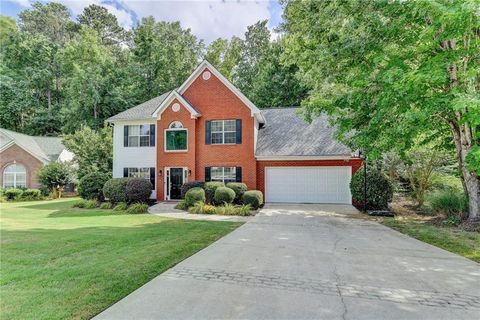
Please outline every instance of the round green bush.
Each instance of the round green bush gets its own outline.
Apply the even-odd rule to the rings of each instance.
[[[100,201],[104,201],[103,188],[106,182],[111,178],[111,174],[101,173],[103,172],[94,171],[82,177],[79,181],[78,188],[78,192],[80,196],[84,199],[94,199]]]
[[[206,198],[206,202],[211,204],[214,200],[215,190],[219,187],[223,187],[226,185],[222,182],[212,181],[214,182],[206,182],[204,186]]]
[[[215,191],[214,199],[216,204],[223,204],[228,203],[226,204],[231,204],[235,198],[235,191],[230,188],[226,187],[218,187]]]
[[[37,200],[41,199],[42,195],[40,190],[38,189],[28,189],[24,191],[22,195],[22,199],[27,200]]]
[[[184,183],[181,187],[181,198],[184,199],[186,194],[188,190],[192,188],[197,187],[203,188],[205,184],[205,182],[201,181],[191,181]]]
[[[4,191],[4,195],[7,200],[19,200],[22,196],[24,192],[22,189],[13,188],[9,188]]]
[[[118,203],[127,201],[126,194],[126,185],[130,178],[115,178],[108,180],[105,184],[103,188],[103,194],[106,200],[107,199],[112,203]]]
[[[245,192],[242,198],[244,204],[246,205],[250,205],[252,209],[256,210],[257,209],[261,206],[263,205],[263,195],[261,191],[255,190],[251,190]]]
[[[126,194],[127,202],[130,203],[147,202],[151,195],[153,188],[151,182],[143,178],[131,178],[127,181],[125,190]]]
[[[206,198],[205,195],[205,190],[199,187],[195,187],[188,190],[185,195],[185,202],[187,207],[192,207],[195,203],[200,202],[205,203]]]
[[[238,204],[240,204],[242,200],[243,195],[248,189],[247,185],[245,183],[235,182],[231,182],[226,184],[226,188],[227,187],[235,191],[235,197],[234,202]]]
[[[393,187],[387,177],[379,171],[373,168],[367,170],[367,201],[366,205],[368,210],[384,210],[388,209],[388,203],[392,201],[393,195]],[[362,206],[364,202],[364,170],[362,169],[357,171],[357,172],[353,177],[350,184],[351,193],[355,203]]]

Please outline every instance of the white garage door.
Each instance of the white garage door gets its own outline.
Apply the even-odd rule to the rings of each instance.
[[[265,168],[265,189],[267,202],[302,203],[332,203],[351,204],[351,195],[349,185],[351,177],[351,166],[339,166],[337,167],[269,167]]]

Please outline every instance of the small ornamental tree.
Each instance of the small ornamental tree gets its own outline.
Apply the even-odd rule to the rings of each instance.
[[[37,178],[40,183],[51,190],[52,190],[53,196],[60,198],[63,190],[65,186],[73,181],[73,171],[69,163],[63,162],[51,162],[40,169],[37,175]]]
[[[383,210],[388,209],[388,203],[391,202],[393,195],[393,188],[391,183],[386,176],[376,169],[367,169],[367,209],[372,210]],[[363,168],[357,171],[350,184],[350,187],[353,199],[359,204],[363,204],[364,200],[364,171]]]

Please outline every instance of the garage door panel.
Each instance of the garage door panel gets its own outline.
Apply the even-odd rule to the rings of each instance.
[[[351,166],[340,166],[338,167],[269,167],[265,168],[265,181],[266,201],[271,202],[304,203],[351,203],[351,195],[349,185],[351,177]]]

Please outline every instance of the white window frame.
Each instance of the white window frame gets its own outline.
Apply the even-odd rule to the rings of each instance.
[[[150,142],[150,125],[152,124],[139,124],[137,125],[127,125],[128,127],[128,138],[127,136],[128,143],[128,147],[151,147]],[[142,146],[140,145],[141,137],[148,137],[148,145]],[[131,128],[133,127],[138,127],[138,130],[139,134],[137,135],[132,135],[131,132]],[[137,144],[136,146],[130,145],[130,138],[137,137]],[[142,130],[141,130],[145,125],[148,129],[149,134],[148,135],[142,134],[144,135],[141,134]]]
[[[150,167],[128,167],[128,177],[140,178],[144,178],[150,181]],[[144,170],[143,171],[143,172],[140,171]]]
[[[188,138],[189,136],[188,129],[183,127],[183,124],[179,121],[173,121],[169,126],[169,128],[164,130],[164,152],[172,153],[177,152],[188,152]],[[186,133],[186,147],[185,149],[177,150],[168,150],[167,147],[167,133],[173,131],[185,131]]]
[[[236,182],[237,174],[237,172],[236,167],[232,167],[228,166],[229,167],[210,167],[210,181],[219,181],[225,183],[226,178],[225,173],[225,168],[233,168],[234,175],[233,180],[229,178],[228,177],[228,182]],[[214,179],[213,172],[216,169],[221,169],[222,171],[221,176]]]
[[[228,119],[224,120],[212,120],[211,123],[211,127],[210,138],[211,144],[216,145],[227,144],[236,144],[236,138],[237,124],[235,119]],[[233,133],[231,132],[235,133],[235,141],[226,143],[225,140],[225,133]],[[234,130],[225,131],[225,122],[227,121],[233,121],[234,125]],[[214,142],[213,135],[214,133],[218,134],[219,133],[223,134],[222,135],[222,142]],[[214,131],[213,129],[214,125],[212,125],[216,122],[220,122],[222,123],[222,127],[221,131]]]
[[[27,187],[27,170],[25,166],[21,164],[17,163],[12,163],[4,167],[3,172],[3,187],[6,188],[12,188]],[[8,175],[13,175],[13,186],[7,186],[6,183],[6,176]],[[18,175],[19,175],[20,174],[24,174],[24,184],[19,186],[17,174]],[[14,166],[16,170],[18,168],[16,167],[23,168],[23,171],[15,170],[16,171],[11,172],[7,172],[7,168]]]

